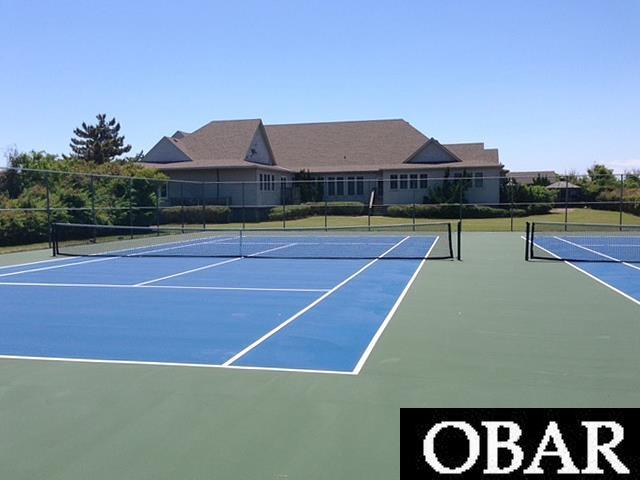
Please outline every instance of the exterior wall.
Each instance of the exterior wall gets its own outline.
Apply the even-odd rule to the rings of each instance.
[[[245,159],[250,162],[268,165],[273,165],[274,163],[261,130],[262,129],[258,129],[255,134]]]
[[[323,184],[324,192],[324,197],[328,202],[353,201],[368,203],[372,189],[376,189],[379,177],[378,174],[370,172],[342,172],[338,173],[327,173],[312,175]],[[361,193],[359,193],[359,182],[361,185]],[[341,182],[342,187],[338,186]],[[332,188],[330,184],[334,184]]]
[[[144,157],[145,162],[157,163],[182,162],[187,162],[191,160],[188,156],[183,153],[179,148],[174,145],[170,139],[165,137],[156,144]]]
[[[410,163],[439,163],[452,162],[456,159],[450,155],[445,149],[438,145],[433,143],[430,143],[418,153],[415,157],[411,159]]]
[[[209,204],[241,205],[243,200],[243,190],[242,183],[245,182],[244,191],[244,199],[246,204],[255,204],[257,191],[254,187],[255,177],[255,169],[218,169],[171,171],[164,172],[173,180],[184,180],[197,183],[169,183],[168,195],[170,204],[181,204],[181,198],[185,199],[185,204],[198,203],[202,197],[203,189],[205,198]],[[203,186],[201,182],[221,182],[213,184],[208,183]]]
[[[383,200],[385,204],[402,204],[423,203],[427,198],[431,189],[441,186],[445,175],[445,169],[416,170],[383,171],[383,177],[384,181]],[[471,168],[466,170],[466,175],[475,177],[466,192],[466,200],[470,203],[498,203],[500,198],[500,168]],[[411,183],[410,174],[418,175],[418,188],[410,188]],[[427,188],[421,188],[420,174],[427,174]],[[391,175],[397,175],[398,188],[392,189]],[[456,173],[462,174],[462,170],[450,169],[449,179],[454,179]],[[401,175],[406,175],[407,189],[400,188],[402,179]],[[482,173],[482,182],[476,182],[475,174]]]

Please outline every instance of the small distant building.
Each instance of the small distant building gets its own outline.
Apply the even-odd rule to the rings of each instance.
[[[531,185],[535,183],[540,180],[546,180],[550,185],[558,181],[559,181],[559,175],[554,171],[520,171],[518,172],[507,172],[506,175],[508,179],[516,181],[519,185]]]
[[[580,199],[582,189],[581,187],[570,182],[564,181],[557,181],[545,187],[549,190],[556,191],[557,193],[556,199],[561,202],[566,200],[570,202],[575,201],[579,201]]]

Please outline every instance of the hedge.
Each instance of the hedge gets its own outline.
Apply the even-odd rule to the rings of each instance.
[[[392,205],[387,208],[387,215],[393,217],[399,217],[412,218],[414,215],[418,218],[431,218],[446,219],[459,217],[460,213],[460,208],[456,205],[415,205],[415,213],[413,205]],[[510,209],[503,209],[484,206],[468,205],[462,206],[462,216],[467,219],[476,218],[505,218],[510,217],[511,213]],[[527,215],[527,211],[523,209],[513,209],[513,215],[519,217]]]
[[[299,205],[293,205],[282,207],[283,206],[274,207],[270,210],[268,218],[273,221],[282,220],[283,216],[287,220],[291,220],[304,218],[315,215],[323,215],[325,214],[334,216],[338,215],[351,216],[358,216],[366,213],[365,203],[357,202],[330,202],[326,204],[323,202],[310,202]]]
[[[225,206],[206,206],[203,213],[202,207],[188,206],[183,207],[170,207],[161,209],[161,224],[181,224],[183,221],[187,224],[218,223],[230,223],[231,209]]]

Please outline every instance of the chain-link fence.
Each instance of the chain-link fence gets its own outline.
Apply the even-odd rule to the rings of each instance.
[[[203,182],[23,169],[2,168],[0,172],[0,246],[45,246],[50,240],[51,222],[62,222],[100,225],[202,227],[267,228],[358,226],[365,228],[378,225],[448,220],[462,221],[465,230],[494,231],[523,231],[526,220],[618,224],[640,224],[640,180],[636,174],[610,175],[566,175],[551,179],[510,176],[487,176],[479,173],[435,175],[422,172],[393,173],[380,178],[369,178],[362,174],[328,174],[300,182],[265,174],[255,182]]]

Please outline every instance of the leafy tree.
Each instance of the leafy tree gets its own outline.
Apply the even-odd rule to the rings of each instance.
[[[303,169],[294,175],[294,181],[299,190],[301,202],[318,202],[323,200],[323,184],[320,182],[315,182],[309,171]]]
[[[612,188],[618,185],[618,180],[614,174],[613,175],[613,170],[609,169],[604,165],[599,164],[595,164],[587,171],[590,182],[602,188]]]
[[[466,193],[471,185],[471,180],[466,170],[465,169],[460,177],[454,177],[452,181],[450,178],[450,171],[447,167],[445,171],[443,180],[441,184],[429,190],[428,197],[429,203],[443,204],[450,203],[466,202]]]
[[[88,162],[93,162],[97,164],[104,164],[112,161],[117,157],[130,151],[132,146],[124,143],[125,137],[119,135],[121,126],[117,123],[115,117],[108,121],[105,114],[97,114],[98,123],[95,125],[87,125],[84,121],[80,127],[73,130],[77,138],[72,138],[70,146],[74,155],[78,158]]]
[[[546,186],[550,185],[551,182],[549,181],[548,177],[539,175],[538,173],[537,178],[533,179],[532,185],[537,186]]]

